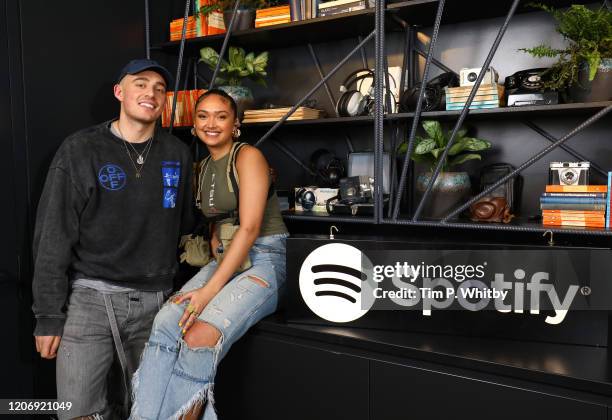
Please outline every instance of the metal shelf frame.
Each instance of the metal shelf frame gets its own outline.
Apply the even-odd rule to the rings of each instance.
[[[581,235],[612,236],[612,230],[586,230],[566,228],[554,228],[538,225],[508,225],[456,222],[450,220],[508,180],[516,176],[557,147],[561,148],[577,159],[585,160],[579,152],[564,144],[567,140],[596,122],[612,111],[612,105],[607,105],[561,138],[556,138],[532,122],[525,120],[524,124],[551,142],[549,146],[537,153],[510,173],[451,212],[439,221],[419,221],[420,215],[431,193],[435,182],[440,173],[444,162],[461,126],[470,112],[469,108],[484,77],[484,72],[480,73],[463,108],[459,114],[448,143],[437,165],[422,197],[411,217],[407,219],[400,217],[400,203],[408,181],[411,161],[410,157],[414,148],[416,133],[422,113],[422,100],[424,96],[426,83],[421,84],[415,112],[399,118],[388,113],[391,108],[385,42],[385,12],[389,10],[386,5],[386,0],[375,0],[374,29],[364,38],[359,37],[357,46],[338,62],[328,74],[324,74],[313,46],[309,43],[308,48],[315,67],[321,78],[297,103],[256,142],[257,147],[270,138],[275,146],[306,171],[312,174],[311,170],[283,144],[273,138],[274,132],[307,100],[323,85],[335,110],[336,101],[327,82],[354,54],[360,51],[364,67],[369,68],[363,46],[374,38],[375,44],[374,73],[386,75],[386,81],[379,77],[374,78],[375,105],[373,118],[374,128],[374,167],[375,179],[383,179],[384,133],[385,119],[391,130],[391,189],[387,218],[383,213],[383,192],[382,183],[375,183],[374,213],[372,217],[331,216],[327,217],[292,215],[284,217],[291,219],[373,224],[384,224],[485,230],[497,231],[542,232],[548,231]],[[422,80],[427,81],[432,63],[445,71],[453,71],[433,57],[445,7],[446,0],[437,0],[437,9],[431,39],[425,53],[415,43],[416,28],[395,14],[390,14],[391,19],[403,28],[405,35],[400,91],[415,85],[418,74],[416,56],[425,57],[425,65]],[[187,22],[192,0],[186,0],[183,27],[180,43],[170,126],[172,132],[184,55]],[[513,0],[482,67],[488,68],[521,1]],[[400,171],[396,166],[396,148],[398,139],[405,136],[407,118],[413,118],[409,133],[407,151]],[[219,57],[225,56],[240,0],[235,0],[230,24],[226,31]],[[150,56],[148,15],[149,11],[149,1],[145,0],[146,53]],[[209,84],[209,89],[213,87],[221,61],[220,59]],[[604,176],[608,173],[594,162],[593,169]],[[351,139],[346,136],[347,150],[353,151]],[[194,61],[194,83],[199,78]],[[385,86],[387,94],[383,96]],[[404,80],[407,73],[409,80]]]

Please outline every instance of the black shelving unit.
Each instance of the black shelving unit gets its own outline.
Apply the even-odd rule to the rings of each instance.
[[[434,25],[429,50],[425,53],[407,44],[402,72],[415,71],[414,56],[417,52],[427,58],[423,78],[427,78],[431,64],[444,66],[432,58],[441,21],[446,24],[506,16],[505,20],[482,68],[489,65],[512,17],[516,14],[530,11],[528,6],[518,0],[498,0],[485,5],[475,0],[416,0],[387,3],[383,0],[377,0],[375,8],[343,14],[236,32],[160,44],[154,48],[173,54],[179,52],[179,70],[183,54],[196,51],[205,46],[222,47],[222,55],[230,36],[234,45],[257,49],[286,47],[365,36],[365,40],[326,75],[319,71],[322,80],[293,107],[298,108],[317,88],[325,85],[331,100],[331,94],[326,82],[337,70],[371,38],[376,40],[375,69],[382,75],[387,64],[384,44],[385,28],[404,31],[408,40],[411,33],[414,38],[414,27]],[[373,116],[348,118],[334,117],[312,120],[286,121],[285,117],[279,122],[248,123],[243,126],[266,131],[256,145],[270,138],[272,133],[281,127],[306,127],[314,129],[325,127],[370,126],[374,123],[375,178],[382,178],[382,157],[384,148],[383,127],[394,123],[391,139],[392,163],[396,160],[393,150],[402,127],[413,139],[419,119],[432,118],[447,121],[458,120],[447,150],[451,145],[457,130],[467,116],[480,120],[518,120],[550,140],[549,151],[557,147],[578,155],[563,142],[612,110],[612,101],[602,102],[469,110],[470,99],[462,111],[444,111],[422,112],[419,108],[414,112],[389,114],[377,113]],[[382,187],[376,190],[374,217],[337,216],[284,212],[285,220],[294,220],[416,226],[435,228],[455,228],[490,231],[541,232],[549,231],[574,235],[612,236],[612,231],[601,229],[555,228],[519,219],[508,225],[470,222],[447,217],[440,221],[419,221],[420,211],[433,185],[433,179],[425,194],[425,198],[409,216],[399,214],[399,203],[404,190],[410,161],[407,161],[392,180],[395,190],[391,197],[392,211],[382,210]],[[591,118],[560,140],[549,135],[531,122],[532,118],[570,116],[593,116],[597,118]],[[559,0],[551,0],[543,2],[559,7],[590,2]],[[375,86],[378,91],[375,109],[382,109],[382,81]],[[530,158],[513,175],[517,174],[536,161]],[[406,85],[416,82],[412,73]],[[311,53],[317,66],[317,58],[311,47]],[[477,80],[472,97],[481,81]],[[435,180],[440,168],[433,173]]]

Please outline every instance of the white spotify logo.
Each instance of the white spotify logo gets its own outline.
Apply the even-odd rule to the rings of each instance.
[[[357,319],[364,315],[372,306],[375,300],[372,285],[372,262],[358,249],[349,245],[338,243],[332,243],[321,246],[309,254],[302,265],[299,277],[300,292],[308,307],[317,315],[326,320],[334,322],[349,322]]]

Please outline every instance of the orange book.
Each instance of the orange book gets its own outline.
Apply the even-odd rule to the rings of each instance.
[[[281,20],[276,21],[260,22],[255,22],[255,26],[256,28],[277,25],[286,23],[290,23],[292,21],[289,19],[283,19]]]
[[[556,222],[551,222],[543,223],[544,226],[549,226],[572,227],[582,227],[601,228],[605,228],[605,221],[600,223],[594,222],[587,222],[573,221],[569,222],[561,221]]]
[[[256,12],[256,17],[273,15],[278,14],[285,14],[290,12],[290,8],[289,5],[282,5],[284,6],[270,7],[271,8],[257,9]]]
[[[172,41],[181,40],[184,18],[179,18],[181,19],[176,19],[170,22],[170,40]],[[196,20],[194,16],[189,16],[187,20],[186,38],[194,38],[196,35]]]
[[[543,219],[543,223],[554,222],[578,222],[591,223],[589,222],[598,223],[605,223],[605,219],[604,217],[594,218],[581,218],[583,219],[577,218],[573,219],[563,218],[554,218],[544,217]]]
[[[226,32],[223,16],[223,13],[219,12],[212,12],[207,16],[208,22],[208,26],[207,35],[214,35],[224,33]]]
[[[575,186],[563,185],[546,185],[546,192],[568,192],[581,193],[600,192],[607,193],[607,185],[579,185]]]
[[[547,214],[554,215],[569,215],[567,216],[576,215],[588,215],[597,216],[604,215],[606,211],[588,210],[561,210],[547,209],[542,211],[543,216]]]
[[[177,91],[177,99],[174,123],[173,127],[189,126],[193,125],[194,118],[195,103],[198,97],[203,94],[206,90],[199,89],[197,90]],[[173,91],[166,92],[166,105],[162,114],[162,127],[169,127],[170,123],[174,93]]]

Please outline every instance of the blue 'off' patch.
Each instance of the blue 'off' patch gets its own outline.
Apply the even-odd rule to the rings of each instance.
[[[124,188],[126,184],[127,177],[125,172],[122,168],[115,164],[106,164],[99,170],[98,174],[98,178],[100,185],[104,188],[108,190],[115,191],[120,190]]]

